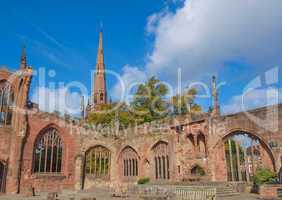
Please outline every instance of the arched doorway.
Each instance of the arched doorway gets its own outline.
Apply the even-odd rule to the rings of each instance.
[[[0,193],[4,193],[5,192],[6,178],[6,167],[3,162],[0,161]]]
[[[191,171],[191,175],[194,176],[199,176],[197,177],[205,176],[206,173],[205,173],[204,169],[200,166],[196,164],[196,165],[192,167]]]
[[[241,131],[235,131],[223,138],[223,145],[225,156],[227,176],[227,181],[247,181],[247,182],[251,181],[257,170],[261,168],[267,168],[275,171],[275,165],[273,156],[270,149],[265,142],[261,140],[258,136],[247,132]]]

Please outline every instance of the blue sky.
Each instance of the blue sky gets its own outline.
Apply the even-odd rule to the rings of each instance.
[[[264,82],[266,72],[276,67],[271,76],[280,71],[282,60],[282,26],[280,22],[282,5],[281,1],[271,0],[205,0],[130,0],[118,1],[114,0],[74,1],[11,1],[0,1],[0,21],[1,33],[0,65],[4,65],[11,69],[17,69],[19,65],[19,58],[22,44],[27,46],[28,64],[37,70],[43,66],[47,71],[55,69],[56,75],[51,78],[47,76],[47,85],[39,85],[38,76],[34,76],[30,96],[34,100],[38,90],[39,86],[48,93],[48,82],[55,82],[56,90],[60,82],[69,83],[73,81],[79,81],[87,87],[89,95],[91,84],[91,71],[95,66],[98,41],[98,34],[101,22],[103,22],[105,58],[106,67],[120,74],[126,85],[136,81],[142,81],[148,77],[154,75],[169,83],[175,88],[177,84],[177,68],[181,68],[183,85],[186,86],[192,82],[199,81],[209,85],[211,75],[217,75],[220,82],[226,82],[220,89],[220,102],[225,112],[235,112],[240,110],[240,98],[246,86],[259,75]],[[263,84],[246,97],[246,105],[251,108],[265,104],[267,87]],[[115,78],[109,75],[107,80],[109,95],[115,98],[120,93],[120,88]],[[211,98],[197,98],[206,110],[211,102]],[[279,80],[271,86],[278,89],[281,84]],[[72,103],[79,104],[76,97]]]

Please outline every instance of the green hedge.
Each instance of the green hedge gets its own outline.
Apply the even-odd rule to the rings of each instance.
[[[145,184],[150,182],[150,178],[146,177],[142,178],[140,178],[137,183],[140,184]]]
[[[277,182],[277,174],[271,170],[266,168],[262,168],[257,170],[254,177],[253,178],[254,184],[258,186],[262,184],[272,184]]]

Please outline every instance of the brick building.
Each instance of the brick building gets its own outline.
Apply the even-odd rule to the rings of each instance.
[[[221,116],[218,109],[216,91],[213,92],[215,98],[214,105],[216,109],[211,114],[207,113],[177,117],[160,124],[144,124],[134,128],[120,131],[86,128],[83,123],[56,115],[40,111],[36,105],[30,102],[28,97],[32,74],[32,68],[27,65],[25,50],[22,51],[20,66],[18,72],[11,72],[6,69],[0,69],[0,101],[1,105],[0,120],[0,191],[8,193],[23,193],[33,187],[38,191],[46,191],[66,189],[87,189],[93,186],[114,186],[122,184],[134,183],[142,177],[149,177],[151,182],[158,183],[190,182],[195,181],[248,181],[257,168],[264,166],[276,171],[280,168],[282,138],[281,131],[282,122],[280,118],[282,114],[282,105],[277,105],[258,109],[245,113]],[[100,38],[92,102],[87,108],[87,112],[95,112],[95,105],[107,102],[102,34],[100,32]],[[242,144],[239,139],[245,137],[244,142],[252,144]],[[273,120],[276,115],[278,120]]]

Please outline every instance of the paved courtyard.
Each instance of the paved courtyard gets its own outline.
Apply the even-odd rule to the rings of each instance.
[[[98,200],[123,200],[121,199],[128,200],[136,200],[141,199],[135,196],[125,198],[111,197],[111,195],[109,192],[99,191],[93,192],[95,191],[91,192],[83,192],[75,193],[71,194],[71,193],[59,195],[59,200],[79,200],[85,198],[91,198],[95,197]],[[47,200],[47,194],[41,193],[43,194],[38,195],[34,197],[25,197],[21,195],[4,195],[0,196],[0,200]],[[249,194],[245,193],[239,195],[227,197],[217,197],[217,200],[255,200],[262,199],[258,196],[260,195],[253,194]]]

